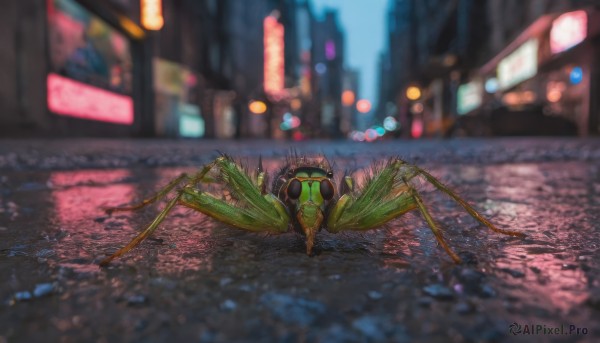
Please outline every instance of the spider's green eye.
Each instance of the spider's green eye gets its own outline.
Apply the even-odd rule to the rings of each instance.
[[[294,200],[299,198],[302,190],[302,184],[299,180],[295,179],[293,179],[289,184],[286,191],[289,198],[294,199]]]
[[[325,179],[320,182],[320,192],[323,199],[327,200],[331,200],[333,197],[334,193],[334,189],[333,185],[330,180]]]

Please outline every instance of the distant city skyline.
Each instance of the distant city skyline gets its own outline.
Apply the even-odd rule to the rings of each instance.
[[[373,110],[376,106],[378,94],[378,73],[377,66],[380,52],[384,49],[386,18],[385,14],[388,7],[388,0],[311,0],[317,17],[322,18],[325,10],[330,9],[337,10],[340,24],[345,35],[346,57],[345,66],[358,70],[360,76],[359,97],[368,99],[373,105]]]

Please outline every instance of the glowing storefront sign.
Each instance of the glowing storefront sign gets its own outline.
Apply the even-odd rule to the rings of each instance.
[[[500,61],[497,72],[499,87],[501,90],[505,90],[514,86],[536,75],[537,74],[538,60],[538,43],[537,39],[531,39],[523,44],[507,57]]]
[[[162,0],[141,0],[141,18],[142,26],[148,30],[159,30],[163,27],[164,23],[164,19],[162,13]]]
[[[566,50],[582,42],[587,37],[587,25],[588,19],[587,14],[584,10],[580,10],[563,14],[553,21],[550,33],[550,46],[552,53],[558,53]]]
[[[47,98],[49,110],[56,114],[84,119],[96,120],[101,121],[129,125],[133,124],[134,114],[133,101],[131,97],[114,93],[63,77],[56,74],[50,73],[47,78]]]
[[[457,110],[458,114],[465,114],[479,107],[482,103],[482,95],[483,91],[481,82],[474,81],[459,86],[457,93]]]
[[[284,89],[284,26],[278,22],[276,18],[272,16],[268,16],[264,20],[263,24],[264,28],[264,89],[267,94],[272,95],[279,95]]]
[[[205,124],[204,120],[201,115],[200,107],[192,104],[179,104],[178,108],[179,120],[179,134],[181,137],[198,138],[204,136],[205,132]]]

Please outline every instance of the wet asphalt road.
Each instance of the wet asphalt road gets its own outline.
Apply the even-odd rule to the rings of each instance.
[[[401,141],[367,144],[336,142],[283,143],[263,142],[207,142],[140,140],[0,140],[0,279],[0,342],[58,341],[63,342],[161,342],[177,340],[195,342],[273,341],[285,342],[440,341],[464,342],[479,341],[562,341],[595,342],[600,338],[600,141],[556,138],[405,142]],[[421,186],[425,199],[451,247],[467,262],[456,266],[438,245],[420,214],[407,214],[384,229],[361,234],[318,235],[315,257],[306,257],[303,240],[292,233],[275,236],[256,235],[232,229],[185,209],[176,209],[151,238],[107,268],[99,269],[96,263],[126,243],[158,213],[159,205],[137,213],[104,214],[100,207],[138,201],[183,172],[192,172],[218,155],[216,149],[247,159],[251,166],[261,154],[269,171],[277,169],[290,146],[309,154],[323,153],[336,162],[338,170],[356,169],[359,181],[370,162],[397,155],[422,166],[458,192],[498,226],[527,233],[524,239],[498,235],[483,227],[447,197],[427,186]]]

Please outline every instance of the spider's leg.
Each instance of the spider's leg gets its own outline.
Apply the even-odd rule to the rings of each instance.
[[[215,166],[218,170],[219,178],[232,194],[235,201],[224,201],[211,194],[188,187],[184,188],[184,194],[179,203],[196,210],[227,224],[246,230],[258,232],[283,232],[287,231],[290,219],[284,204],[272,194],[262,194],[264,187],[264,183],[255,184],[234,161],[226,157],[220,157],[215,162]],[[265,174],[260,167],[258,180],[264,180]]]
[[[267,194],[267,186],[266,188],[268,181],[268,173],[263,169],[262,160],[262,156],[259,156],[259,162],[257,170],[256,179],[256,184],[262,195]]]
[[[461,263],[460,259],[450,248],[444,240],[442,233],[433,220],[416,190],[409,184],[406,178],[414,177],[414,175],[405,171],[402,164],[392,161],[368,181],[362,192],[356,196],[349,194],[343,195],[331,212],[328,223],[328,230],[335,233],[340,231],[349,230],[363,231],[379,227],[413,209],[418,208],[429,225],[436,238],[440,244],[456,263]]]
[[[263,201],[271,207],[272,211],[265,213],[252,206],[244,208],[230,202],[222,200],[211,194],[206,192],[200,192],[190,188],[183,189],[183,196],[180,200],[180,204],[200,212],[226,224],[245,230],[255,232],[262,232],[281,233],[287,231],[289,223],[289,216],[284,206],[281,201],[271,194],[267,194],[263,197]]]
[[[422,177],[438,189],[449,196],[466,210],[472,217],[492,230],[496,232],[508,235],[522,237],[527,236],[523,233],[515,231],[502,229],[498,228],[480,214],[470,205],[468,203],[430,174],[417,166],[408,164],[406,162],[399,160],[399,162],[406,166],[411,172],[412,176],[417,175]]]
[[[189,184],[191,184],[203,181],[210,182],[209,180],[204,180],[206,173],[211,169],[212,163],[204,167],[201,171],[190,177],[185,173],[183,173],[179,176],[171,181],[164,187],[154,195],[138,203],[126,206],[116,207],[104,207],[103,209],[107,214],[111,214],[114,212],[118,212],[133,211],[141,209],[148,205],[160,200],[170,193],[176,186],[180,185],[183,181],[187,179]]]
[[[346,194],[342,195],[329,212],[326,228],[329,232],[336,233],[342,231],[364,231],[377,228],[394,219],[416,208],[416,204],[408,189],[407,185],[397,179],[400,166],[389,163],[384,167],[375,173],[360,190],[352,193],[349,189]],[[354,185],[352,177],[346,176],[348,185]]]
[[[339,194],[342,195],[349,193],[351,193],[354,189],[354,181],[352,177],[350,176],[348,171],[346,171],[342,180],[339,187]]]
[[[461,263],[462,261],[454,251],[448,246],[443,237],[441,230],[437,226],[429,212],[426,207],[418,191],[405,180],[405,184],[409,187],[410,192],[421,213],[428,224],[434,235],[439,243],[453,260],[457,263]]]
[[[163,198],[185,179],[189,176],[184,173],[172,181],[154,195],[138,203],[126,206],[116,207],[104,207],[103,210],[108,214],[112,214],[113,212],[130,211],[134,211],[140,209],[157,201]]]
[[[166,216],[177,203],[181,196],[181,192],[178,196],[171,200],[167,205],[146,229],[138,235],[129,243],[125,246],[110,256],[104,259],[100,262],[100,266],[105,266],[109,264],[114,259],[121,256],[129,251],[139,244],[151,234],[155,231],[159,224],[163,221]]]
[[[256,184],[251,181],[250,177],[243,172],[241,167],[227,157],[222,156],[206,166],[187,183],[159,214],[147,228],[124,247],[101,262],[102,267],[106,265],[116,258],[124,254],[139,244],[146,238],[155,231],[158,226],[177,203],[194,209],[223,222],[242,229],[258,232],[269,232],[278,233],[287,231],[290,219],[286,209],[279,199],[271,194],[262,195]],[[228,188],[236,200],[224,201],[211,194],[196,189],[192,186],[201,181],[208,182],[205,176],[214,167],[219,177],[209,182],[219,183]]]

